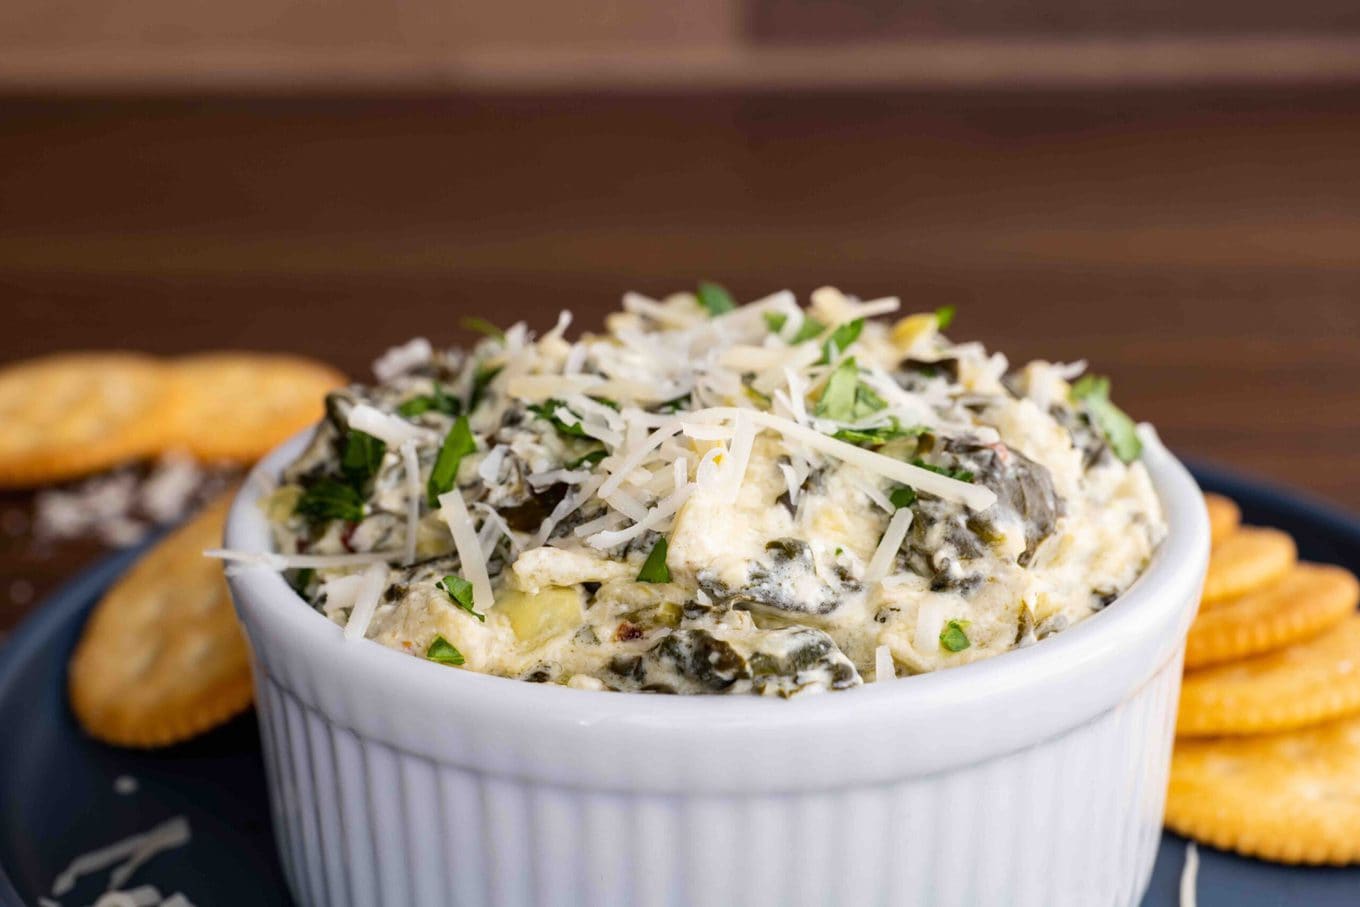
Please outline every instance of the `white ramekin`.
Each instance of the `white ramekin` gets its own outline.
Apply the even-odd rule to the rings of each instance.
[[[1196,608],[1208,555],[1208,526],[1199,492],[1188,472],[1149,434],[1145,460],[1168,517],[1170,534],[1136,585],[1105,611],[1035,646],[953,670],[788,701],[750,697],[674,697],[579,691],[458,671],[364,641],[344,641],[339,627],[305,605],[278,574],[262,567],[233,571],[231,589],[250,638],[273,821],[285,875],[303,905],[499,905],[638,905],[942,905],[1134,905],[1148,882],[1158,841],[1186,631]],[[268,550],[272,542],[257,499],[306,440],[299,436],[260,463],[231,510],[225,542],[236,549]]]

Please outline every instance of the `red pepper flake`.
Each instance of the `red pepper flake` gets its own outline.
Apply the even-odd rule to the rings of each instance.
[[[644,631],[639,627],[625,620],[618,627],[614,636],[615,642],[624,642],[634,640],[640,638],[644,635]]]

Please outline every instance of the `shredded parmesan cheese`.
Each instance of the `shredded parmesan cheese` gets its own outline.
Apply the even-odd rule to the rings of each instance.
[[[406,441],[420,441],[433,442],[437,440],[435,434],[427,429],[415,425],[399,417],[385,413],[367,404],[354,405],[347,419],[350,427],[382,440],[391,447],[397,448]]]
[[[385,564],[372,564],[364,571],[349,618],[344,627],[343,634],[346,640],[362,639],[366,633],[377,607],[380,598],[387,585],[388,569]]]
[[[1180,907],[1197,907],[1197,879],[1199,864],[1199,856],[1196,843],[1192,841],[1187,843],[1184,865],[1180,881]]]
[[[348,554],[326,555],[284,554],[270,552],[252,552],[227,549],[208,549],[203,552],[205,556],[250,567],[263,567],[277,571],[292,569],[323,569],[372,564],[382,562],[397,561],[404,555],[401,551],[379,551]]]
[[[896,679],[895,665],[889,645],[879,645],[875,650],[875,682],[881,682]]]
[[[494,595],[490,582],[487,566],[476,531],[460,492],[455,489],[439,496],[440,514],[449,527],[455,543],[464,577],[473,585],[474,601],[477,608],[484,611],[494,606]]]
[[[894,559],[904,540],[911,524],[913,515],[911,509],[903,507],[894,512],[880,541],[866,568],[865,580],[869,583],[878,583],[888,574]]]

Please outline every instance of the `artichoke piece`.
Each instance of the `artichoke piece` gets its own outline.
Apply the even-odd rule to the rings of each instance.
[[[576,629],[582,621],[581,593],[575,587],[547,587],[534,594],[513,590],[505,593],[497,600],[495,608],[506,616],[516,637],[522,644],[532,647],[550,638]]]

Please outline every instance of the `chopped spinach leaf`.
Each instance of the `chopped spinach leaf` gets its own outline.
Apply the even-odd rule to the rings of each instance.
[[[669,583],[672,578],[666,562],[668,545],[664,537],[658,540],[643,565],[637,577],[637,582],[658,583]]]
[[[375,476],[379,469],[386,450],[385,442],[362,431],[350,429],[347,434],[341,461],[341,471],[349,483],[357,490],[362,491],[369,481]]]
[[[592,437],[583,430],[579,417],[573,423],[564,419],[557,413],[564,411],[573,417],[577,416],[560,401],[555,399],[550,399],[541,404],[530,404],[527,409],[539,417],[549,421],[560,434],[570,437],[583,438]]]
[[[436,583],[436,587],[445,592],[453,603],[479,620],[485,623],[485,615],[475,610],[473,606],[474,596],[472,584],[468,581],[456,575],[447,575]]]
[[[962,620],[949,620],[939,637],[941,646],[948,651],[956,653],[964,650],[970,647],[971,643],[965,631],[970,622]]]
[[[823,356],[818,364],[829,364],[846,351],[858,338],[863,330],[864,319],[856,319],[839,326],[823,344]]]
[[[917,501],[917,493],[912,487],[903,485],[893,490],[889,496],[889,500],[895,509],[899,509],[910,506]]]
[[[1142,444],[1137,435],[1134,421],[1110,400],[1110,382],[1108,378],[1088,375],[1078,380],[1071,388],[1071,399],[1084,404],[1094,424],[1116,455],[1125,463],[1134,462],[1142,453]]]
[[[292,573],[290,585],[294,590],[300,594],[304,594],[314,579],[317,571],[313,568],[301,568]]]
[[[937,326],[940,331],[948,330],[954,319],[956,314],[956,307],[953,305],[947,305],[936,310],[935,314]]]
[[[320,478],[306,488],[295,506],[295,512],[312,523],[320,523],[335,519],[353,522],[361,520],[364,514],[364,503],[360,493],[350,485],[332,478]]]
[[[437,635],[428,648],[426,654],[427,659],[441,664],[458,666],[465,665],[465,659],[461,652],[441,635]]]
[[[504,331],[486,319],[478,316],[469,316],[461,319],[460,323],[465,328],[495,339],[503,341],[505,337]]]
[[[445,438],[443,442],[427,483],[427,497],[430,508],[438,507],[438,497],[454,488],[459,467],[464,456],[476,451],[476,445],[466,416],[459,416]]]
[[[445,393],[440,384],[435,383],[432,394],[416,396],[401,403],[397,408],[397,412],[404,417],[408,418],[432,411],[443,413],[447,415],[456,416],[461,413],[461,403],[456,397],[452,397]]]
[[[730,293],[722,286],[709,282],[703,282],[698,285],[697,298],[699,303],[708,313],[712,317],[720,316],[734,310],[736,305]]]
[[[816,319],[805,314],[802,323],[793,338],[789,341],[789,345],[797,345],[815,338],[825,330],[825,326]],[[778,334],[782,332],[787,322],[787,315],[775,312],[767,312],[763,317],[771,332]]]

